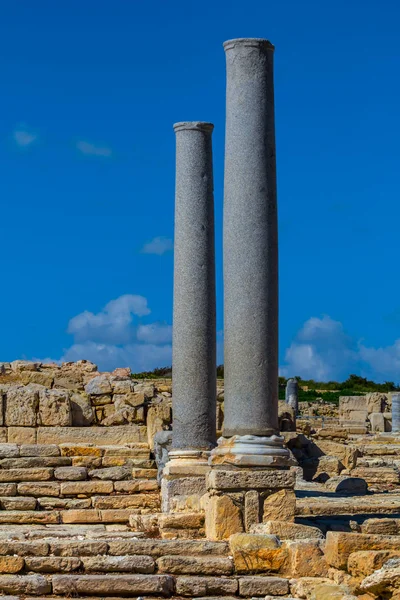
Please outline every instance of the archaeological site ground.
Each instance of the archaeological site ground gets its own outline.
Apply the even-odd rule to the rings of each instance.
[[[338,406],[328,402],[299,402],[299,382],[288,380],[285,400],[278,401],[278,258],[273,69],[274,46],[268,40],[247,38],[225,41],[227,73],[224,202],[224,379],[216,379],[216,334],[212,123],[199,121],[175,123],[176,167],[173,337],[173,379],[135,380],[127,367],[103,374],[89,360],[56,364],[17,360],[0,364],[0,596],[5,600],[160,598],[338,600],[400,600],[400,394],[393,392],[341,396]]]

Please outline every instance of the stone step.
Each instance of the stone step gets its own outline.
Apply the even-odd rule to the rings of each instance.
[[[349,497],[336,497],[332,494],[323,496],[316,496],[313,494],[307,497],[307,492],[303,492],[306,497],[296,498],[296,516],[328,516],[378,514],[400,514],[400,494],[390,493],[378,493],[365,496]]]

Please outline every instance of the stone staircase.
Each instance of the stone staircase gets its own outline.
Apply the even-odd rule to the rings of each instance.
[[[156,479],[157,471],[147,443],[138,443],[121,445],[67,444],[44,444],[22,445],[0,443],[0,524],[82,524],[89,523],[128,524],[132,513],[158,512],[160,505],[160,496]]]

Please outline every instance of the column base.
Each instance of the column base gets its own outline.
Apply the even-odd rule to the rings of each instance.
[[[288,449],[284,448],[284,438],[277,435],[265,436],[265,437],[250,435],[236,435],[229,438],[222,437],[218,439],[218,446],[212,450],[209,460],[210,467],[218,467],[219,464],[225,468],[276,468],[281,469],[296,465],[297,463],[291,454]]]
[[[161,486],[161,504],[162,512],[168,513],[173,512],[198,512],[202,511],[201,504],[201,498],[206,492],[206,476],[210,469],[208,462],[210,451],[182,450],[178,449],[169,451],[169,460],[163,471]]]

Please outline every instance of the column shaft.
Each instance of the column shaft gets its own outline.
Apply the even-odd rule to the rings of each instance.
[[[400,433],[400,393],[392,393],[392,432],[395,433]]]
[[[224,328],[225,413],[224,436],[243,435],[270,436],[278,432],[278,248],[273,71],[273,45],[266,40],[252,39],[239,39],[225,42],[227,73],[225,164],[224,199]]]
[[[176,135],[176,178],[174,268],[173,349],[173,429],[172,450],[209,450],[215,445],[216,435],[216,337],[215,290],[214,211],[212,157],[212,143],[211,138],[213,127],[211,123],[192,122],[174,124]]]

